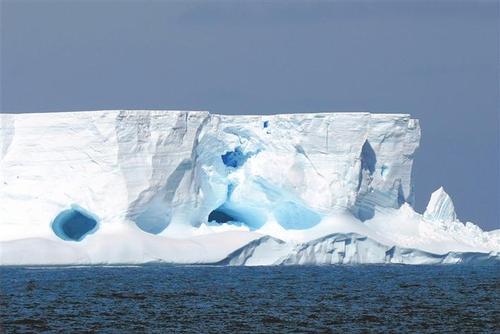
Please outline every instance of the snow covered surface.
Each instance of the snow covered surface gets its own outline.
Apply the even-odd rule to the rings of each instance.
[[[500,230],[485,232],[472,223],[462,223],[457,219],[452,201],[442,187],[433,193],[425,212],[421,215],[413,210],[412,164],[420,139],[419,122],[404,114],[329,113],[258,116],[230,116],[191,111],[106,111],[0,115],[0,265],[42,264],[113,264],[154,262],[247,265],[362,263],[405,263],[409,264],[485,262],[499,260]]]

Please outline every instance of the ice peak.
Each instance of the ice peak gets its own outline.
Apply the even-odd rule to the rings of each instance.
[[[424,213],[424,218],[429,220],[442,221],[456,221],[457,219],[455,211],[453,202],[451,198],[445,191],[443,187],[441,187],[433,192],[430,199],[426,209]]]

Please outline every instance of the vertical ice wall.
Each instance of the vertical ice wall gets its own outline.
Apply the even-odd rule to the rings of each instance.
[[[99,228],[111,224],[130,224],[150,233],[171,233],[183,226],[197,226],[220,213],[256,229],[272,219],[289,230],[312,227],[324,215],[338,211],[348,211],[362,219],[369,218],[378,207],[396,207],[405,201],[412,202],[411,171],[414,154],[419,142],[420,132],[418,122],[403,114],[339,113],[295,114],[260,116],[230,116],[188,111],[97,111],[58,113],[1,115],[0,208],[3,240],[9,240],[19,235],[56,237],[50,226],[56,216],[74,204],[100,218]]]

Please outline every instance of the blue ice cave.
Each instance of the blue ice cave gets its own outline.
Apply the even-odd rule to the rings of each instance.
[[[69,241],[81,241],[89,234],[96,231],[98,223],[96,217],[85,210],[77,206],[72,206],[72,207],[59,213],[52,222],[52,228],[55,234],[61,239]]]
[[[252,154],[245,154],[241,149],[241,147],[237,146],[233,151],[229,151],[222,155],[221,156],[223,162],[226,166],[231,167],[237,168],[243,165],[246,161],[251,155]]]
[[[221,224],[225,223],[229,223],[238,225],[243,224],[247,226],[252,230],[257,229],[263,226],[266,221],[266,219],[259,208],[254,207],[245,205],[236,205],[230,201],[226,201],[226,202],[210,213],[208,219],[209,222],[214,222]]]
[[[223,209],[216,209],[211,212],[208,217],[208,221],[211,222],[215,221],[216,222],[220,224],[237,221],[237,218],[233,217],[225,212],[224,211]]]
[[[237,224],[235,225],[243,224],[247,225],[249,228],[254,229],[260,228],[265,222],[265,217],[260,208],[251,205],[241,204],[242,203],[236,204],[230,200],[236,186],[230,183],[227,187],[226,201],[221,205],[210,213],[208,217],[208,222],[215,222],[221,224],[226,223]]]
[[[361,158],[361,166],[362,170],[368,170],[370,174],[374,174],[375,168],[377,161],[376,154],[369,142],[370,141],[366,140],[362,147]]]

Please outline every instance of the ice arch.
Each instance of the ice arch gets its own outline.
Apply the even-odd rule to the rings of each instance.
[[[52,228],[55,234],[61,239],[69,241],[82,241],[87,235],[96,231],[98,224],[97,218],[92,214],[77,206],[72,206],[72,207],[59,213],[52,222]]]

